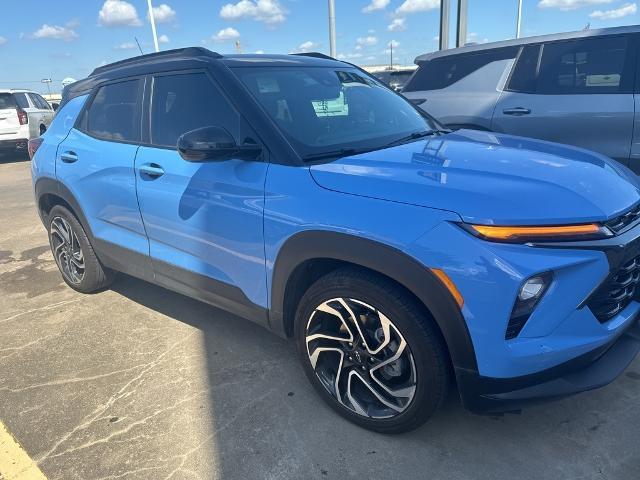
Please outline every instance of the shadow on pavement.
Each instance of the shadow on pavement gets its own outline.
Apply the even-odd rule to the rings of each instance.
[[[422,428],[405,435],[389,436],[372,433],[348,423],[325,406],[308,383],[298,363],[294,343],[281,339],[263,328],[194,300],[132,278],[122,277],[113,287],[114,291],[149,308],[199,329],[203,335],[210,389],[210,417],[213,423],[209,452],[216,460],[217,478],[231,479],[270,478],[421,478],[430,471],[430,478],[490,479],[499,478],[590,478],[606,464],[609,473],[619,478],[640,472],[640,460],[624,439],[632,433],[616,434],[615,424],[622,420],[619,410],[628,408],[620,397],[621,385],[526,410],[523,414],[498,417],[476,416],[464,411],[453,394],[442,410]],[[622,447],[627,453],[626,457],[604,459],[597,453],[601,444]]]

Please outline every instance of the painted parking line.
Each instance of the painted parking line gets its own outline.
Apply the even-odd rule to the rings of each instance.
[[[0,420],[0,480],[46,480],[46,478],[37,465],[14,438],[2,422]]]

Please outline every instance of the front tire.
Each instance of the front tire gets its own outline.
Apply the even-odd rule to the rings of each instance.
[[[416,300],[391,280],[372,272],[349,267],[332,272],[316,281],[303,296],[297,309],[295,329],[298,350],[306,375],[323,399],[342,416],[365,428],[384,433],[399,433],[415,429],[429,419],[441,405],[446,396],[449,384],[448,356],[441,336],[428,314]]]
[[[83,293],[89,293],[101,290],[109,286],[113,281],[114,273],[103,266],[96,255],[86,233],[76,218],[69,210],[62,206],[54,206],[48,216],[48,222],[49,240],[53,256],[65,282],[72,288]]]

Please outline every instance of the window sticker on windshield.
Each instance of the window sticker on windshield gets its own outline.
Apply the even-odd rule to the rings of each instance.
[[[277,80],[273,77],[257,77],[256,79],[259,91],[261,94],[270,93],[276,93],[281,92]]]

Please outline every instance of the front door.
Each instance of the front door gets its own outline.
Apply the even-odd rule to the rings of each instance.
[[[149,146],[141,146],[136,157],[137,188],[141,212],[150,244],[150,253],[157,282],[170,288],[196,297],[255,320],[266,322],[266,315],[260,307],[266,307],[265,263],[263,239],[263,216],[264,184],[268,164],[263,161],[228,160],[193,163],[183,160],[176,148],[178,137],[185,132],[207,126],[218,126],[227,129],[239,144],[256,138],[249,133],[240,116],[206,72],[191,72],[159,75],[153,78],[150,112]]]

